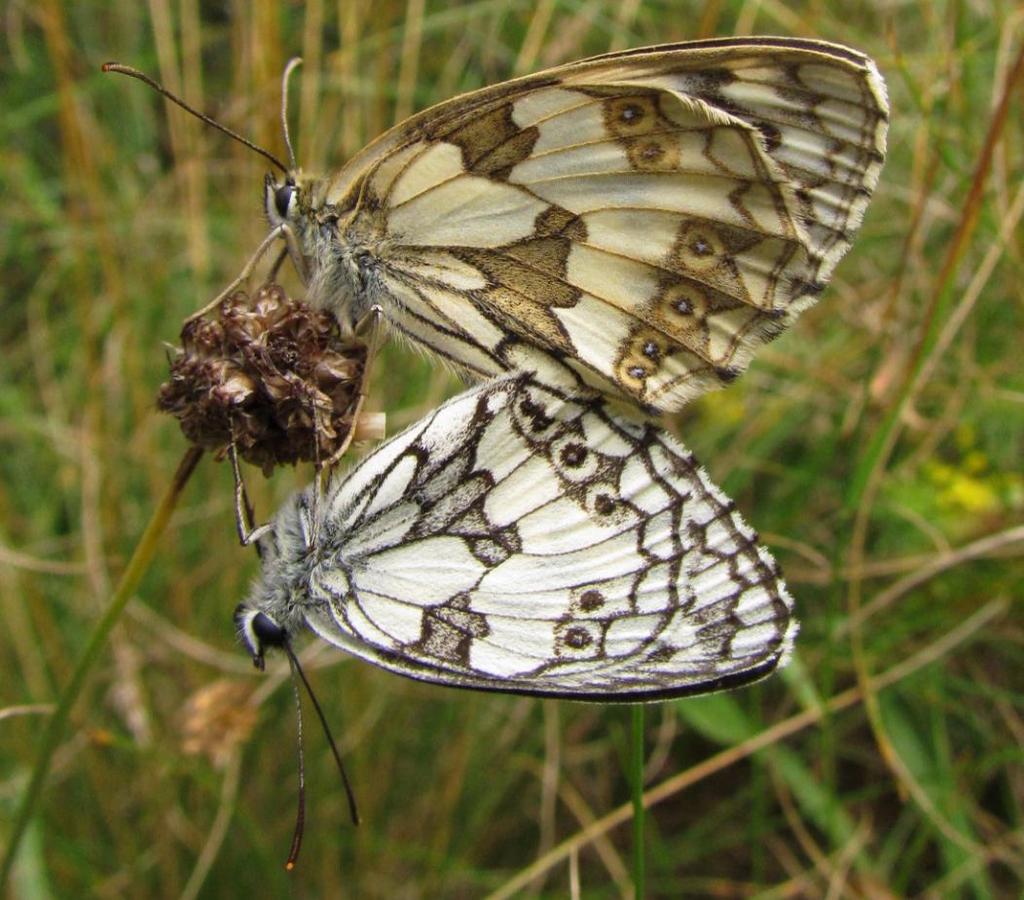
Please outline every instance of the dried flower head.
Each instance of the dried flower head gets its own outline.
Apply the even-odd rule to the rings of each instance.
[[[219,679],[200,688],[190,696],[182,712],[182,749],[186,754],[206,756],[215,767],[223,768],[237,746],[249,737],[257,721],[257,710],[250,702],[250,686],[237,680]]]
[[[292,298],[277,284],[266,284],[253,295],[239,290],[220,305],[217,318],[188,321],[181,332],[182,347],[170,361],[170,380],[160,387],[157,406],[177,417],[187,439],[222,456],[233,438],[239,456],[269,473],[276,464],[330,460],[356,427],[355,412],[367,361],[367,345],[353,338],[343,339],[334,316]]]

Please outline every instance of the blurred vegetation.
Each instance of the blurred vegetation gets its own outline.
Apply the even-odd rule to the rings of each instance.
[[[647,821],[650,896],[1018,896],[1024,886],[1024,634],[1022,608],[1024,529],[1024,229],[1019,228],[1024,178],[1024,95],[1019,64],[1009,102],[1001,104],[1024,38],[1024,11],[1011,3],[639,2],[409,2],[152,4],[10,0],[4,7],[0,83],[3,309],[0,328],[0,844],[30,775],[48,716],[185,446],[174,422],[155,413],[154,396],[182,319],[231,280],[263,236],[261,159],[167,105],[140,85],[98,72],[107,58],[132,63],[280,155],[278,80],[286,59],[300,53],[293,116],[298,155],[308,169],[337,165],[398,118],[457,92],[606,49],[712,36],[775,32],[847,42],[873,55],[889,80],[893,114],[889,161],[861,234],[820,304],[762,354],[738,384],[695,403],[673,425],[781,558],[803,622],[795,663],[780,676],[741,692],[649,707],[647,781],[657,798]],[[296,771],[292,695],[280,668],[260,678],[235,643],[229,615],[256,569],[255,554],[236,545],[228,467],[202,460],[151,567],[76,707],[11,881],[11,897],[329,896],[334,897],[616,896],[630,892],[628,813],[628,710],[475,694],[409,683],[322,647],[306,657],[355,782],[366,822],[353,830],[326,743],[307,725],[308,831],[297,873],[282,871],[293,822]],[[394,432],[458,387],[423,358],[392,345],[378,367],[372,407],[386,410]],[[265,514],[310,474],[250,475],[256,507]]]

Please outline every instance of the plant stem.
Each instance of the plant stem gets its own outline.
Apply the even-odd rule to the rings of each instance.
[[[631,744],[631,783],[633,814],[633,868],[634,894],[636,900],[641,900],[645,895],[645,841],[644,772],[645,765],[644,742],[645,704],[637,703],[631,706],[632,739]]]
[[[32,776],[13,821],[9,841],[0,870],[0,893],[2,895],[16,860],[18,848],[29,823],[40,805],[43,789],[54,753],[65,732],[70,714],[90,672],[99,658],[110,634],[149,566],[159,544],[159,540],[181,493],[203,452],[201,448],[190,446],[180,462],[171,483],[152,515],[105,611],[96,625],[64,691],[42,737]]]

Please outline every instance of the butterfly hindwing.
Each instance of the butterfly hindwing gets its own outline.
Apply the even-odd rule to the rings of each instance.
[[[419,114],[378,139],[333,177],[312,187],[305,217],[338,221],[335,246],[318,245],[320,302],[335,303],[337,257],[352,253],[362,274],[358,294],[343,301],[360,307],[377,301],[395,330],[479,377],[506,369],[509,341],[542,348],[570,362],[594,386],[653,409],[674,410],[698,393],[734,379],[759,344],[781,332],[821,291],[859,224],[882,165],[887,117],[884,84],[870,59],[836,44],[784,39],[741,39],[666,46],[597,57],[459,97]]]
[[[313,529],[311,492],[300,496],[278,514],[265,556],[265,575],[249,603],[291,630],[304,622],[326,640],[364,659],[406,676],[453,686],[598,700],[651,699],[720,689],[768,675],[788,654],[796,630],[791,601],[771,556],[686,450],[656,425],[624,417],[571,375],[543,379],[519,371],[467,391],[373,452],[344,477],[333,479]],[[312,553],[304,535],[318,534]]]

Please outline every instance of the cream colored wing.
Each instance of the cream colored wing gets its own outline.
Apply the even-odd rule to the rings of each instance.
[[[858,227],[882,166],[887,120],[884,83],[870,59],[848,48],[812,41],[767,38],[713,41],[658,47],[598,57],[460,97],[417,115],[362,152],[332,181],[318,186],[316,204],[339,217],[339,238],[367,258],[369,289],[362,302],[380,302],[391,325],[411,339],[479,376],[509,368],[507,349],[518,341],[554,353],[576,367],[591,384],[655,410],[674,411],[697,393],[735,379],[759,344],[777,335],[817,298]]]

